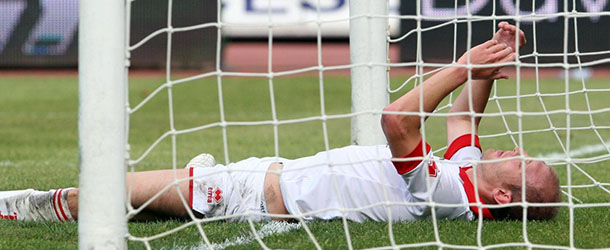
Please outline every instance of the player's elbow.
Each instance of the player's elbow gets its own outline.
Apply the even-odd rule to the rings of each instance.
[[[401,137],[405,137],[414,132],[419,130],[419,123],[417,118],[412,116],[400,114],[395,114],[401,110],[396,110],[392,105],[388,105],[390,106],[385,107],[381,118],[381,122],[382,128],[385,134],[388,139],[392,138]]]

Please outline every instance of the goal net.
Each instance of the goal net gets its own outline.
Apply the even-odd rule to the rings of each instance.
[[[472,118],[483,117],[479,134],[483,148],[511,149],[518,146],[531,156],[519,155],[522,160],[544,160],[556,170],[560,178],[562,197],[560,214],[556,221],[545,224],[531,221],[488,223],[480,217],[474,222],[449,222],[433,218],[424,222],[351,223],[345,216],[326,223],[311,222],[303,215],[289,215],[296,223],[256,222],[250,217],[261,215],[253,212],[238,215],[248,219],[234,227],[218,222],[235,217],[198,218],[188,209],[190,219],[163,223],[156,229],[127,226],[126,220],[142,212],[160,193],[138,209],[127,203],[127,216],[122,216],[118,237],[126,236],[129,244],[151,248],[219,249],[231,247],[292,248],[367,248],[388,249],[428,247],[465,249],[515,247],[562,249],[610,247],[604,239],[598,245],[578,240],[588,234],[604,235],[608,228],[594,226],[598,215],[607,225],[610,205],[610,178],[608,164],[610,158],[609,89],[602,80],[610,59],[609,43],[596,43],[596,38],[610,38],[605,24],[610,21],[609,2],[582,0],[513,1],[503,0],[441,1],[429,0],[407,1],[323,1],[233,1],[217,2],[217,21],[183,26],[173,25],[180,15],[172,11],[173,1],[169,0],[167,6],[167,25],[138,40],[129,37],[129,13],[134,1],[126,1],[125,12],[125,51],[117,62],[128,67],[129,56],[156,38],[166,40],[166,61],[163,77],[132,74],[114,68],[115,81],[128,80],[127,86],[114,86],[113,90],[122,91],[113,115],[120,114],[115,124],[125,123],[126,127],[114,126],[122,150],[112,157],[126,162],[128,171],[163,169],[182,169],[190,159],[200,153],[213,154],[219,164],[228,165],[255,155],[295,159],[349,144],[370,145],[386,143],[378,121],[386,104],[422,83],[425,78],[444,68],[457,67],[457,58],[466,50],[492,37],[500,21],[507,21],[525,31],[528,41],[515,61],[506,64],[511,80],[495,82],[485,113],[468,112]],[[173,65],[172,52],[182,46],[173,42],[179,34],[212,30],[217,35],[215,43],[202,45],[215,47],[215,65],[209,70],[177,71]],[[457,96],[457,92],[448,96],[434,112],[417,115],[430,117],[422,128],[423,139],[433,146],[433,154],[440,157],[447,148],[444,124],[448,110]],[[233,67],[226,56],[236,34],[255,35],[265,45],[257,47],[253,55],[264,53],[263,61],[254,62],[258,69]],[[282,51],[282,35],[295,33],[311,43],[312,64],[286,67],[282,62],[308,61],[296,47]],[[326,39],[349,36],[350,61],[337,63],[325,54],[332,54],[337,42]],[[229,10],[242,7],[256,12],[256,18],[241,21]],[[95,223],[95,216],[107,216],[91,205],[83,214],[87,223]],[[339,16],[325,16],[326,10],[349,5]],[[161,192],[191,180],[177,178]],[[291,9],[304,6],[309,12],[296,17]],[[108,130],[91,130],[100,140],[106,139]],[[100,240],[89,240],[81,238],[81,246],[99,244]],[[189,208],[189,198],[177,193],[185,207]],[[91,180],[100,179],[99,172],[87,172]],[[524,208],[549,205],[523,202]],[[128,185],[126,197],[120,197],[122,203],[133,195]],[[432,208],[452,205],[427,202]],[[446,235],[462,233],[464,239],[456,239]],[[346,215],[351,208],[333,208]],[[81,46],[96,41],[80,39]],[[122,182],[103,177],[117,186]],[[79,226],[79,231],[94,230],[89,227]],[[98,68],[97,77],[108,77]],[[490,207],[477,201],[472,206]],[[504,233],[512,236],[505,238],[493,236]],[[411,205],[386,203],[381,206]],[[80,96],[95,98],[93,93]],[[96,76],[82,77],[81,82]],[[350,29],[341,34],[342,26]]]

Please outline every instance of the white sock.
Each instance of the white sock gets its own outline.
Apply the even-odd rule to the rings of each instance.
[[[71,215],[68,204],[67,199],[69,190],[74,188],[70,188],[62,189],[64,188],[57,190],[51,190],[47,193],[53,197],[52,204],[53,208],[55,212],[56,217],[58,221],[75,221]]]
[[[68,191],[74,188],[70,188],[66,189],[62,189],[46,191],[39,191],[31,189],[18,191],[12,191],[0,192],[0,213],[2,218],[19,220],[38,221],[73,221],[67,202]]]

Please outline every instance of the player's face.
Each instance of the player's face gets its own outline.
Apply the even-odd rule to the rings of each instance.
[[[525,169],[528,181],[536,181],[537,177],[544,173],[543,172],[548,170],[548,166],[542,161],[535,161],[526,159],[522,160],[520,157],[520,148],[515,146],[515,150],[507,151],[491,149],[485,151],[482,158],[484,160],[491,160],[495,162],[486,163],[481,165],[482,174],[487,177],[493,178],[500,183],[506,183],[518,186],[521,186],[522,171]],[[525,158],[529,158],[528,154],[524,151],[523,155]]]

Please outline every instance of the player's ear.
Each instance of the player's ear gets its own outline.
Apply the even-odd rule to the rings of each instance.
[[[510,191],[506,189],[502,188],[494,188],[492,191],[492,195],[497,204],[506,204],[510,203],[512,199],[512,195]]]

